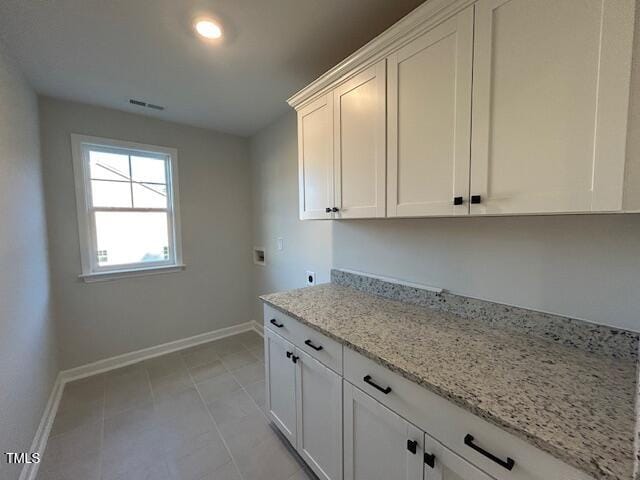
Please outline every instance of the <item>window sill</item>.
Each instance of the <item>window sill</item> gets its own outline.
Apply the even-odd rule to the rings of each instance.
[[[155,267],[127,270],[118,270],[94,273],[86,274],[82,274],[78,276],[81,279],[86,283],[91,283],[116,280],[119,279],[155,275],[178,272],[183,271],[187,266],[183,264],[179,264],[177,265],[171,265]]]

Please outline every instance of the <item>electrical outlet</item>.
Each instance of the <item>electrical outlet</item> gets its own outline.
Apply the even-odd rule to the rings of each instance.
[[[277,238],[277,249],[278,251],[282,251],[284,248],[284,240],[282,237],[278,237],[280,238]]]
[[[316,279],[315,272],[310,271],[306,271],[306,285],[310,286],[316,284]]]

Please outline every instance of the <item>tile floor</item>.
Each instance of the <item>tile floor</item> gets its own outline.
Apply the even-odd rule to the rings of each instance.
[[[295,453],[269,423],[265,415],[263,345],[262,337],[252,331],[230,337],[67,384],[54,423],[38,476],[38,480],[307,480],[315,478]]]

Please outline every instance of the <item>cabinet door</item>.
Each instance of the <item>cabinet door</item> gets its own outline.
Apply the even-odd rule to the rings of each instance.
[[[386,78],[385,61],[384,59],[335,89],[333,93],[334,103],[335,192],[335,206],[339,209],[336,218],[368,218],[385,216],[386,144],[385,118],[386,114]]]
[[[494,479],[448,449],[436,440],[425,434],[424,447],[425,453],[424,476],[424,480],[494,480]]]
[[[296,403],[295,399],[296,391],[295,379],[296,375],[296,366],[291,359],[295,351],[293,345],[268,329],[265,329],[266,391],[266,404],[269,417],[287,438],[294,447],[296,443]]]
[[[474,52],[471,195],[481,195],[480,203],[471,205],[471,214],[554,213],[620,210],[622,206],[622,198],[634,4],[633,0],[480,0],[476,3]]]
[[[423,432],[349,383],[344,380],[344,480],[422,480],[423,472]],[[415,453],[408,449],[408,441],[416,442]]]
[[[296,353],[299,357],[297,371],[297,449],[301,456],[321,480],[342,480],[342,378],[338,375],[307,354],[297,349]]]
[[[469,187],[473,35],[473,5],[400,49],[388,57],[388,129],[389,139],[388,162],[388,195],[387,216],[467,215],[469,207],[467,201]],[[460,197],[460,204],[454,205],[454,197]]]
[[[332,92],[298,111],[298,146],[299,168],[299,206],[301,219],[325,219],[332,218],[332,213],[326,213],[326,209],[334,207],[333,150],[333,102]]]

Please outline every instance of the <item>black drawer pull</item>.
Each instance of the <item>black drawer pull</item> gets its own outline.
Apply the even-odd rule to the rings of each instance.
[[[282,328],[284,325],[281,323],[279,323],[275,320],[277,319],[272,319],[271,318],[270,323],[278,328]]]
[[[480,204],[482,200],[482,199],[481,195],[472,195],[471,198],[471,203],[474,204]]]
[[[515,462],[511,457],[507,457],[506,461],[499,458],[475,444],[473,443],[474,439],[473,435],[467,434],[464,439],[465,444],[473,449],[491,460],[509,471],[513,469]]]
[[[434,454],[424,453],[424,463],[430,467],[433,468],[435,467],[435,456]]]
[[[292,360],[294,364],[297,363],[298,359],[299,361],[299,356],[293,355],[292,358]]]
[[[407,440],[407,450],[413,454],[416,454],[417,450],[417,441],[409,440]]]
[[[292,352],[288,351],[286,353],[287,358],[291,358],[292,354]]]
[[[307,339],[304,343],[308,346],[317,351],[323,350],[323,347],[321,346],[317,346],[312,343],[311,340]]]
[[[457,206],[458,205],[462,205],[464,201],[463,197],[461,196],[457,196],[459,197],[454,197],[453,204]]]
[[[373,383],[372,378],[370,375],[366,375],[363,379],[365,383],[367,383],[383,393],[386,394],[390,393],[392,391],[391,387],[388,387],[384,388],[378,385],[374,382]]]

